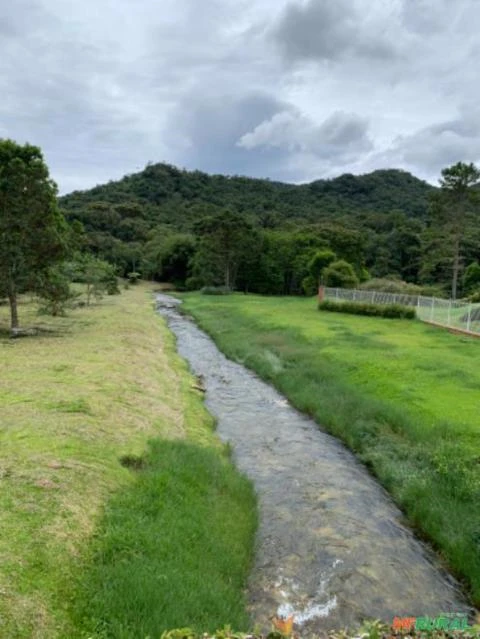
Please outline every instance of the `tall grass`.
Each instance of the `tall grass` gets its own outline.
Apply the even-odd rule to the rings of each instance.
[[[251,555],[251,545],[256,521],[255,506],[249,482],[237,474],[226,457],[222,458],[214,451],[184,442],[153,441],[132,488],[117,495],[109,502],[94,544],[87,569],[82,576],[74,608],[78,626],[84,628],[87,636],[123,639],[159,638],[164,630],[188,626],[199,632],[212,631],[229,623],[239,629],[248,630],[249,622],[242,595]]]
[[[476,604],[480,604],[480,473],[478,405],[480,343],[447,334],[419,323],[317,313],[315,300],[287,299],[234,296],[217,300],[187,294],[184,306],[213,337],[228,356],[247,365],[285,394],[296,407],[310,415],[330,432],[344,441],[367,465],[394,497],[420,535],[430,540],[457,576],[462,579]]]

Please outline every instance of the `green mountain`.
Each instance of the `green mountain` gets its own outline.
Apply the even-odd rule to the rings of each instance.
[[[192,287],[220,283],[231,279],[235,286],[263,293],[300,293],[306,289],[304,283],[309,273],[309,264],[315,251],[327,249],[353,266],[357,278],[394,276],[415,284],[446,284],[449,278],[449,261],[444,241],[431,234],[428,219],[429,196],[438,189],[405,171],[390,169],[357,176],[346,174],[336,178],[298,185],[237,176],[210,175],[197,171],[187,171],[165,164],[149,165],[142,171],[85,191],[76,191],[60,198],[60,205],[79,234],[78,246],[114,264],[120,274],[139,270],[143,276],[169,280]],[[467,248],[466,265],[478,258],[477,241]]]
[[[330,180],[318,180],[309,184],[295,185],[266,180],[234,176],[210,175],[197,171],[185,171],[166,164],[149,165],[141,172],[125,176],[121,180],[98,186],[86,191],[76,191],[59,199],[62,207],[69,212],[79,211],[94,202],[107,202],[114,205],[128,202],[140,204],[146,210],[146,218],[155,223],[170,224],[179,229],[187,229],[205,207],[226,207],[238,212],[250,214],[261,224],[267,226],[276,226],[287,220],[303,220],[312,224],[322,219],[355,214],[361,212],[384,213],[399,211],[410,217],[425,218],[429,194],[436,188],[404,171],[391,169],[375,171],[369,174],[357,176],[346,174]]]

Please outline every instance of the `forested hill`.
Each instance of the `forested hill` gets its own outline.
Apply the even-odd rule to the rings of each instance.
[[[178,286],[197,287],[228,281],[230,286],[262,293],[300,293],[308,288],[305,284],[312,257],[317,250],[327,249],[353,267],[355,276],[346,279],[350,282],[371,277],[397,277],[409,282],[425,284],[447,283],[449,275],[447,244],[433,237],[428,222],[429,196],[437,189],[405,171],[390,169],[359,176],[348,174],[332,179],[297,185],[236,176],[209,175],[198,171],[185,171],[166,164],[147,165],[143,171],[86,191],[77,191],[60,198],[60,204],[78,234],[78,247],[113,264],[120,275],[138,271],[142,276],[176,282]],[[477,259],[478,241],[466,246],[464,256],[466,265]]]
[[[147,217],[154,218],[157,223],[170,224],[179,229],[186,230],[203,209],[201,205],[225,207],[241,213],[249,213],[263,226],[276,226],[289,219],[302,220],[313,223],[323,219],[365,212],[382,213],[401,211],[409,217],[424,217],[427,209],[428,195],[435,188],[405,171],[397,170],[380,170],[364,175],[356,176],[348,174],[329,180],[317,180],[310,184],[294,185],[266,180],[234,176],[210,175],[197,171],[185,171],[166,164],[149,165],[141,172],[126,176],[121,180],[98,186],[88,191],[76,191],[59,199],[62,207],[69,211],[82,209],[92,203],[101,201],[116,204],[135,201],[148,209]]]

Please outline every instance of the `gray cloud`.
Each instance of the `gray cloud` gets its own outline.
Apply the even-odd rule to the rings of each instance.
[[[195,0],[141,0],[140,4],[122,0],[85,0],[67,3],[63,0],[18,0],[0,3],[0,136],[40,144],[62,192],[91,186],[142,168],[149,161],[165,161],[200,170],[300,181],[388,166],[407,168],[424,177],[436,176],[440,167],[455,160],[478,158],[480,114],[475,105],[480,102],[477,66],[480,6],[477,0],[213,0],[203,4]]]
[[[306,3],[290,2],[284,11],[273,33],[276,41],[280,46],[286,58],[293,61],[310,60],[337,60],[347,55],[353,55],[381,59],[395,57],[395,50],[391,42],[376,31],[351,0],[310,0]]]
[[[465,21],[473,20],[477,19],[475,7],[471,0],[455,0],[455,3],[450,0],[416,0],[413,2],[410,0],[402,0],[401,7],[401,16],[403,23],[407,29],[422,36],[434,34],[440,34],[446,30],[454,30],[458,29],[463,30]]]
[[[178,162],[183,157],[188,157],[188,161],[183,165],[216,173],[275,176],[288,155],[286,151],[278,149],[265,149],[260,153],[252,154],[244,147],[236,143],[259,123],[272,117],[279,111],[288,108],[286,104],[266,94],[254,93],[245,96],[221,95],[199,96],[194,93],[185,96],[183,103],[172,116],[172,147],[176,145]]]

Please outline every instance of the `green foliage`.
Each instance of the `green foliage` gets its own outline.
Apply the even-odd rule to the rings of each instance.
[[[315,295],[318,291],[318,281],[313,275],[307,275],[302,281],[302,287],[304,292],[306,296],[311,296]]]
[[[329,300],[324,300],[318,304],[319,310],[337,312],[376,317],[380,317],[394,319],[415,319],[416,316],[415,309],[397,304],[375,304],[356,302],[351,302],[347,301],[337,302]]]
[[[64,266],[56,265],[44,271],[38,276],[35,289],[39,296],[44,302],[40,310],[54,316],[64,315],[68,303],[74,296],[70,286],[70,281]]]
[[[179,288],[184,288],[191,272],[191,261],[195,252],[196,244],[194,236],[190,234],[173,233],[166,229],[161,229],[147,242],[144,248],[142,262],[142,271],[146,277],[166,282],[172,282]]]
[[[332,251],[328,249],[317,251],[313,256],[308,264],[309,274],[319,283],[321,282],[322,276],[323,271],[334,262],[337,258],[336,254]]]
[[[480,303],[480,291],[477,291],[468,298],[471,303]]]
[[[477,262],[472,262],[465,270],[463,276],[463,290],[466,295],[472,293],[480,288],[480,264]]]
[[[437,189],[403,171],[383,170],[360,176],[346,175],[305,185],[290,185],[269,181],[185,171],[165,164],[150,164],[144,171],[84,192],[75,192],[60,199],[70,222],[83,225],[82,248],[113,264],[120,275],[139,271],[143,277],[170,282],[180,289],[226,284],[237,290],[267,294],[313,294],[314,290],[310,263],[317,251],[330,251],[353,266],[356,278],[362,283],[371,276],[376,278],[395,277],[412,284],[436,286],[446,290],[452,279],[454,242],[447,212],[450,205],[442,194],[451,187],[447,171],[442,189]],[[469,223],[465,225],[460,251],[467,264],[480,258],[480,221],[469,216]],[[226,248],[229,242],[225,224],[208,227],[208,220],[221,219],[228,210],[232,216],[231,237],[237,234],[239,246]],[[249,227],[243,234],[237,226],[242,223]],[[455,268],[461,270],[461,262]]]
[[[66,252],[67,228],[63,217],[58,208],[56,200],[57,189],[55,183],[49,178],[49,172],[39,148],[28,144],[21,146],[11,140],[0,140],[0,295],[6,296],[9,300],[11,312],[11,328],[18,328],[17,295],[28,287],[39,274],[63,258]]]
[[[323,270],[323,280],[326,286],[332,287],[349,288],[353,288],[359,284],[358,278],[352,265],[344,260],[336,260],[338,261],[331,262],[329,266]]]
[[[373,278],[359,285],[360,290],[366,290],[384,292],[395,294],[399,294],[417,296],[431,296],[442,297],[442,291],[440,288],[432,286],[420,286],[397,279],[379,278]]]
[[[90,305],[92,297],[99,299],[106,292],[110,295],[119,293],[118,282],[114,267],[106,261],[98,259],[88,253],[76,255],[74,260],[65,265],[66,271],[72,281],[86,284],[86,305]]]
[[[480,180],[480,171],[473,163],[467,164],[460,162],[442,170],[441,191],[432,198],[431,215],[448,246],[447,253],[451,263],[452,273],[452,297],[455,301],[457,294],[458,280],[461,268],[460,255],[470,225],[478,222],[478,213],[480,209],[480,202],[476,188]]]
[[[137,272],[131,272],[127,273],[127,278],[129,283],[135,285],[133,284],[137,284],[141,277],[141,274]]]
[[[120,291],[118,279],[112,267],[105,275],[103,281],[105,285],[105,290],[108,295],[116,295],[120,294]]]
[[[208,285],[216,285],[223,284],[226,288],[231,289],[235,287],[239,268],[243,257],[251,247],[252,235],[252,225],[243,217],[228,210],[224,210],[214,215],[202,218],[196,223],[195,229],[200,238],[196,254],[193,259],[192,274]]]
[[[210,175],[197,171],[188,171],[164,164],[148,165],[143,171],[83,192],[76,191],[61,198],[62,206],[76,217],[82,216],[89,205],[101,201],[122,215],[120,207],[124,201],[141,207],[143,219],[155,218],[157,223],[174,222],[177,230],[191,228],[192,223],[216,207],[229,207],[242,213],[247,212],[255,217],[262,228],[278,228],[287,220],[301,220],[307,223],[317,222],[325,216],[334,220],[339,215],[355,215],[361,212],[375,212],[381,214],[394,210],[401,211],[413,218],[426,216],[429,194],[436,189],[404,171],[396,170],[381,170],[362,176],[345,175],[329,180],[320,180],[304,185],[294,185],[236,176]]]

